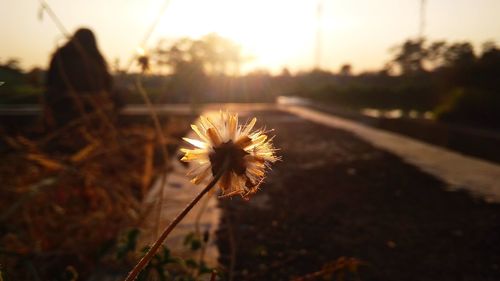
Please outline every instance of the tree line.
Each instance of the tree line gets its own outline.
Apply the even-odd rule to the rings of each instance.
[[[164,103],[181,102],[258,102],[273,101],[278,95],[296,95],[315,99],[354,109],[369,108],[433,111],[439,120],[498,129],[500,117],[500,49],[492,42],[485,42],[478,51],[468,42],[429,41],[423,38],[408,39],[389,50],[393,57],[378,71],[352,75],[352,65],[346,63],[336,72],[315,69],[291,74],[285,67],[279,75],[273,75],[262,69],[242,75],[241,66],[253,58],[242,54],[241,47],[230,40],[215,34],[209,34],[198,39],[184,38],[171,41],[160,40],[156,46],[147,52],[146,63],[155,70],[144,76],[143,81],[154,102]],[[24,74],[19,68],[17,61],[10,60],[1,65],[2,77],[13,77],[9,87],[0,88],[0,94],[4,97],[19,89],[32,93],[40,93],[32,89],[43,87],[43,71],[36,69]],[[126,102],[142,102],[134,89],[135,73],[126,74],[115,68],[115,86],[124,89]],[[22,83],[33,86],[29,91]]]

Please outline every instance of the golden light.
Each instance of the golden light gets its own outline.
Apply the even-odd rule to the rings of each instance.
[[[138,47],[136,48],[136,52],[139,58],[140,57],[141,57],[145,55],[145,51],[142,47]]]
[[[158,28],[157,33],[161,36],[172,38],[184,36],[196,38],[213,32],[230,39],[241,46],[245,55],[253,57],[251,68],[274,66],[284,62],[292,60],[311,52],[314,41],[314,32],[316,28],[315,11],[316,6],[314,1],[287,1],[283,0],[269,1],[260,0],[250,1],[220,0],[211,1],[195,0],[173,2]]]

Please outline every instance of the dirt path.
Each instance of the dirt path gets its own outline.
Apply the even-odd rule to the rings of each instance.
[[[319,270],[323,264],[343,256],[359,258],[369,264],[360,268],[361,280],[500,280],[500,204],[488,204],[473,198],[464,192],[448,192],[442,182],[401,161],[398,157],[378,149],[347,132],[312,123],[289,114],[274,112],[260,112],[258,117],[267,128],[275,128],[275,145],[281,149],[282,162],[275,165],[261,191],[248,202],[237,199],[220,201],[224,209],[222,222],[218,232],[218,243],[221,256],[219,261],[229,269],[234,260],[234,280],[285,280]]]

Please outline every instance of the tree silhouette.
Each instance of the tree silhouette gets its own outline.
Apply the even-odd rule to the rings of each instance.
[[[160,41],[154,53],[155,59],[160,66],[168,66],[171,73],[170,89],[175,96],[184,96],[181,100],[186,101],[186,97],[192,101],[200,99],[202,93],[207,92],[209,76],[216,76],[235,75],[239,74],[239,69],[242,62],[241,50],[235,43],[214,33],[210,33],[197,40],[189,38],[181,38],[168,45],[165,40]]]
[[[444,56],[443,54],[445,53],[448,46],[446,42],[444,41],[436,41],[438,42],[434,42],[427,48],[426,52],[426,58],[434,70],[435,69],[444,66],[445,62],[444,61]]]
[[[155,51],[158,63],[164,65],[169,65],[173,73],[179,72],[179,67],[184,67],[188,64],[194,64],[202,68],[203,72],[210,75],[231,74],[238,74],[240,66],[243,60],[240,47],[230,40],[222,37],[215,33],[211,33],[198,40],[187,38],[182,38],[174,42],[169,46],[165,47],[165,41],[160,41]]]
[[[345,76],[351,76],[352,72],[352,66],[349,64],[344,64],[343,66],[342,64],[340,71],[340,75]]]
[[[446,66],[456,66],[458,67],[463,66],[467,67],[471,65],[476,59],[472,45],[467,42],[462,43],[455,43],[447,47],[443,54],[444,62]]]
[[[402,73],[406,75],[416,74],[424,70],[423,66],[423,62],[427,56],[427,52],[424,46],[424,39],[418,39],[414,40],[408,39],[410,40],[405,41],[402,45],[396,46],[393,50],[396,54],[393,60],[399,66]]]

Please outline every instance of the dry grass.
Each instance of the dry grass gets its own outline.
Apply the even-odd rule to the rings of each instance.
[[[32,135],[4,135],[3,140],[9,149],[3,152],[0,173],[2,187],[0,191],[0,263],[12,281],[32,279],[37,275],[43,280],[65,271],[70,264],[83,277],[99,262],[105,245],[115,240],[119,232],[125,228],[139,226],[142,217],[146,215],[142,209],[140,202],[154,180],[160,174],[166,172],[161,146],[174,148],[188,127],[188,118],[170,118],[162,132],[163,137],[158,137],[158,132],[152,125],[141,123],[114,126],[113,130],[108,129],[109,124],[90,126],[81,124],[60,130],[56,134]]]

